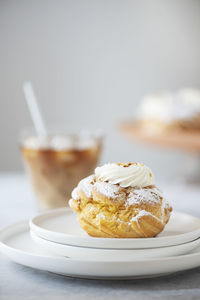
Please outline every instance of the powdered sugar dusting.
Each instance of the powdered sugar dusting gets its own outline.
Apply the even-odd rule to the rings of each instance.
[[[161,222],[161,220],[149,212],[145,210],[143,210],[139,211],[139,213],[134,217],[132,217],[131,221],[136,221],[138,224],[138,221],[141,217],[146,216],[151,216],[156,219],[160,222]]]
[[[100,193],[104,195],[109,198],[114,198],[114,199],[123,197],[124,195],[124,194],[122,191],[120,194],[120,187],[118,185],[114,185],[109,183],[103,182],[96,182],[94,185],[95,190]]]
[[[165,198],[162,199],[161,214],[161,218],[164,223],[165,214],[165,210],[168,206],[169,208],[169,204],[165,199]]]
[[[77,201],[79,198],[77,193],[78,189],[77,187],[73,189],[72,194],[72,198]]]
[[[142,202],[150,203],[152,204],[156,204],[160,203],[160,197],[162,197],[162,193],[156,188],[146,188],[148,189],[142,188],[144,189],[134,189],[134,190],[132,193],[131,191],[128,197],[127,196],[126,205],[128,206],[136,204],[140,204]]]
[[[71,208],[73,207],[73,199],[70,199],[68,203]]]
[[[95,177],[96,176],[92,175],[87,177],[80,181],[77,187],[73,190],[72,195],[72,200],[78,201],[79,197],[77,192],[81,190],[84,192],[87,197],[91,199],[93,197],[92,190],[98,192],[106,197],[114,200],[115,201],[121,201],[126,207],[136,205],[137,215],[133,217],[126,221],[121,220],[119,217],[116,218],[118,223],[125,223],[131,227],[133,221],[137,222],[138,227],[140,227],[140,223],[139,221],[141,217],[146,216],[151,216],[158,221],[164,223],[165,213],[165,208],[169,206],[168,202],[164,199],[161,191],[157,187],[141,188],[129,188],[125,190],[120,187],[119,185],[106,182],[99,181],[95,181]],[[144,209],[140,210],[140,204],[145,203],[152,205],[161,205],[161,214],[160,218],[145,210]],[[101,213],[95,215],[99,221],[107,217]],[[96,209],[92,206],[90,209],[91,213]]]
[[[100,219],[106,219],[105,215],[101,213],[99,213],[96,217]]]
[[[91,198],[92,196],[92,182],[94,179],[94,175],[91,175],[87,177],[80,181],[77,188],[79,189],[77,190],[82,190],[88,198]]]

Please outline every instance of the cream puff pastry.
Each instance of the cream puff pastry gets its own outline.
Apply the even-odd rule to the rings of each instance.
[[[154,177],[150,169],[141,163],[111,163],[95,169],[95,174],[81,180],[77,187],[72,191],[72,198],[69,202],[70,207],[77,213],[80,226],[90,235],[96,237],[119,238],[139,238],[154,237],[163,230],[169,219],[172,208],[165,200],[160,190],[155,186]]]

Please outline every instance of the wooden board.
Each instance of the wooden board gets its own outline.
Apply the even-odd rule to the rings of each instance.
[[[136,122],[123,122],[120,126],[120,131],[126,136],[134,141],[137,141],[142,143],[149,144],[159,147],[169,148],[174,149],[178,149],[183,151],[200,153],[200,132],[194,131],[185,131],[183,132],[179,131],[163,133],[153,134],[146,133],[145,131],[140,129]]]

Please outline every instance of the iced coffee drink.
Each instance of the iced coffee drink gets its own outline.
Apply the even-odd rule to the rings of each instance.
[[[21,147],[21,151],[29,174],[32,185],[41,209],[48,209],[61,207],[65,207],[71,195],[73,189],[81,179],[93,173],[94,169],[97,165],[101,150],[101,142],[102,138],[99,136],[66,135],[65,135],[55,135],[46,137],[30,136],[25,139]]]

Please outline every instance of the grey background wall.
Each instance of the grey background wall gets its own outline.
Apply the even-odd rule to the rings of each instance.
[[[92,128],[102,128],[107,134],[103,161],[115,161],[136,160],[143,161],[150,165],[159,176],[172,176],[181,165],[184,158],[179,152],[164,151],[132,143],[120,136],[116,128],[120,120],[134,115],[138,103],[145,93],[162,89],[174,89],[187,86],[200,87],[200,1],[190,0],[129,0],[67,0],[63,1],[39,0],[30,1],[24,0],[0,0],[0,139],[1,143],[0,166],[1,171],[13,171],[22,169],[17,142],[18,133],[23,127],[32,126],[22,92],[22,84],[25,79],[29,79],[33,82],[45,120],[48,124],[59,123],[71,128],[79,129],[83,127]]]

